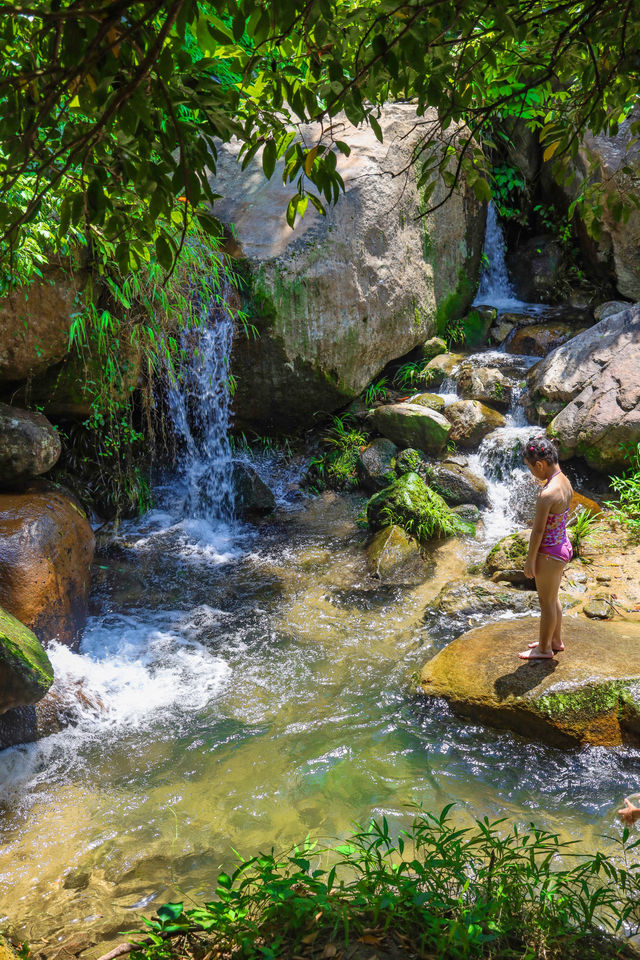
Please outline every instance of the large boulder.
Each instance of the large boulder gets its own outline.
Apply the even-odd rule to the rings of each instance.
[[[423,667],[420,680],[423,691],[430,697],[444,697],[455,712],[492,726],[511,729],[525,737],[561,746],[571,746],[586,743],[615,747],[628,740],[637,742],[640,735],[640,625],[620,622],[594,624],[581,618],[565,617],[562,631],[567,652],[551,660],[526,662],[519,660],[517,654],[538,637],[539,620],[534,617],[488,624],[463,634],[446,647]]]
[[[536,582],[526,577],[524,573],[524,566],[528,552],[531,531],[527,529],[513,533],[503,538],[494,545],[487,556],[484,563],[484,572],[495,580],[505,580],[515,584],[534,586]]]
[[[562,457],[582,456],[592,467],[604,471],[614,471],[625,467],[626,447],[640,442],[640,383],[637,372],[640,367],[640,306],[636,305],[604,319],[557,349],[533,368],[528,377],[529,390],[528,405],[530,417],[547,421],[552,416],[548,431],[556,439]]]
[[[399,476],[414,471],[452,507],[469,506],[473,511],[473,521],[477,520],[477,507],[487,507],[489,502],[488,489],[485,482],[461,463],[453,459],[448,459],[441,462],[433,461],[416,449],[409,448],[402,451],[396,458],[396,470]]]
[[[399,448],[390,440],[383,437],[375,439],[360,452],[356,465],[356,469],[361,485],[370,492],[375,492],[382,489],[395,478],[395,460]]]
[[[442,414],[426,406],[409,403],[397,403],[378,407],[373,411],[372,422],[376,430],[402,448],[412,447],[434,455],[440,454],[446,445],[451,426],[447,418]]]
[[[561,191],[567,205],[584,189],[585,180],[604,185],[604,196],[599,204],[601,227],[598,239],[594,240],[584,228],[578,232],[583,251],[595,268],[599,268],[611,276],[619,293],[632,300],[640,300],[640,259],[638,255],[638,239],[640,235],[640,209],[632,202],[640,200],[640,146],[630,130],[631,123],[638,120],[638,111],[628,116],[619,126],[615,136],[600,134],[595,136],[588,131],[583,138],[573,167],[574,179],[565,179],[562,185],[554,188]],[[627,201],[628,218],[621,217],[616,209],[620,196]]]
[[[462,448],[472,448],[478,446],[482,439],[496,428],[504,426],[506,421],[503,415],[497,411],[476,400],[459,400],[449,405],[446,409],[446,415],[451,424],[450,439]]]
[[[370,126],[351,127],[344,117],[333,118],[331,133],[351,145],[350,157],[337,153],[337,168],[345,181],[345,191],[323,217],[310,207],[292,231],[284,218],[292,186],[282,184],[283,159],[268,182],[262,174],[260,151],[243,172],[237,161],[240,143],[221,144],[213,189],[223,197],[216,202],[216,216],[234,228],[233,254],[242,261],[249,317],[260,333],[258,340],[236,337],[231,366],[237,381],[234,403],[236,425],[291,427],[305,424],[315,412],[336,409],[361,392],[388,362],[405,354],[432,336],[438,323],[462,314],[473,298],[483,242],[485,207],[464,184],[437,212],[423,217],[412,151],[423,135],[423,122],[411,104],[387,104],[379,118],[385,142],[379,143]],[[319,125],[303,128],[306,143],[316,143],[321,134]],[[445,198],[445,185],[439,182],[431,202]]]
[[[0,299],[0,380],[18,381],[39,374],[65,357],[69,346],[69,332],[72,314],[78,310],[79,289],[85,281],[81,273],[65,273],[57,267],[51,266],[44,271],[43,278],[35,280],[27,286],[19,287]]]
[[[507,352],[518,355],[545,357],[555,349],[583,330],[575,330],[571,325],[560,322],[553,322],[530,325],[517,330],[508,340],[505,347]]]
[[[59,435],[44,416],[38,412],[30,411],[0,403],[0,488],[44,473],[53,467],[60,456],[61,446]]]
[[[44,645],[54,638],[65,644],[73,644],[86,620],[90,570],[95,544],[93,532],[84,512],[72,499],[53,489],[44,491],[30,490],[21,494],[0,494],[0,603],[7,611],[32,630]]]
[[[463,363],[457,373],[456,380],[458,391],[463,398],[476,400],[506,409],[511,403],[513,395],[513,384],[499,369],[489,366],[482,367],[469,363]]]
[[[42,699],[53,682],[53,668],[42,646],[35,635],[31,631],[5,610],[0,607],[0,715],[13,708],[34,703]]]

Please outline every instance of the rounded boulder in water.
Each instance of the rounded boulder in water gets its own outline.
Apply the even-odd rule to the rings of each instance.
[[[275,497],[270,489],[262,480],[255,469],[248,464],[241,461],[234,463],[233,481],[236,509],[240,515],[245,516],[254,514],[263,515],[273,512],[276,507]]]

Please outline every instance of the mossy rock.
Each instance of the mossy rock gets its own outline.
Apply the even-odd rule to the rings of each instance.
[[[436,387],[446,378],[450,376],[455,368],[465,359],[465,355],[454,353],[444,353],[436,356],[428,363],[423,372],[421,379],[425,386]]]
[[[411,404],[415,404],[435,410],[440,413],[442,413],[445,407],[445,399],[440,395],[428,392],[423,392],[411,396],[407,402]]]
[[[395,524],[420,541],[424,542],[434,538],[468,532],[468,527],[451,510],[442,498],[415,472],[410,472],[403,475],[370,499],[367,508],[367,518],[371,528],[375,530]]]
[[[491,325],[497,316],[497,311],[494,307],[488,306],[479,306],[471,309],[467,315],[462,321],[462,328],[464,332],[464,341],[466,346],[473,349],[481,346],[486,343]]]
[[[410,536],[399,525],[391,525],[382,528],[375,535],[367,547],[367,566],[370,574],[384,582],[402,580],[402,574],[407,566],[414,566],[421,563],[419,548],[416,540]]]
[[[470,449],[478,446],[484,437],[494,430],[505,425],[505,418],[499,412],[476,400],[458,400],[446,407],[446,415],[452,426],[450,439],[461,448]]]
[[[356,467],[357,474],[361,484],[365,489],[371,492],[379,491],[393,481],[395,474],[396,457],[398,453],[398,447],[390,440],[384,437],[378,437],[359,452]]]
[[[428,407],[410,403],[396,403],[379,407],[374,410],[372,421],[376,430],[402,448],[412,447],[433,455],[439,455],[445,447],[452,426],[445,416]]]
[[[446,341],[440,337],[432,337],[423,344],[421,350],[423,359],[428,361],[439,355],[447,353],[448,349]]]
[[[43,698],[53,682],[53,669],[46,653],[34,633],[0,607],[0,713],[16,707],[35,703]]]
[[[504,537],[492,548],[486,558],[484,565],[485,573],[493,577],[503,573],[509,573],[508,579],[512,582],[527,583],[529,579],[524,576],[524,566],[528,552],[530,534],[530,530],[524,530]]]

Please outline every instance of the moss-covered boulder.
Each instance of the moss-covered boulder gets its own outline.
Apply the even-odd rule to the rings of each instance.
[[[467,449],[476,448],[486,435],[505,424],[505,417],[500,413],[477,400],[459,400],[449,405],[446,409],[446,416],[451,424],[450,438],[457,446]]]
[[[472,308],[462,321],[462,327],[464,334],[464,342],[466,347],[473,349],[480,347],[487,342],[490,327],[498,315],[496,308],[486,305],[480,305]]]
[[[396,524],[421,542],[443,536],[448,536],[467,531],[465,525],[451,510],[442,498],[416,473],[410,472],[400,477],[370,499],[367,508],[367,519],[372,529],[376,530],[391,525]]]
[[[489,576],[495,579],[505,579],[513,583],[532,584],[524,575],[524,566],[528,552],[531,530],[523,530],[502,538],[490,551],[484,563],[484,572]]]
[[[443,414],[424,406],[410,403],[396,403],[376,408],[372,416],[372,423],[376,430],[402,448],[412,447],[434,455],[440,454],[445,447],[451,428],[449,421]]]
[[[417,566],[423,566],[420,556],[419,546],[415,538],[409,536],[404,529],[395,524],[384,527],[375,533],[367,548],[367,567],[370,574],[384,582],[398,582],[407,579],[403,574],[414,572]]]
[[[434,357],[426,366],[422,375],[422,381],[425,386],[436,387],[446,378],[450,377],[456,368],[465,358],[465,354],[451,353],[445,353]]]
[[[41,413],[0,403],[0,486],[8,486],[25,480],[46,472],[54,466],[60,456],[61,446],[59,435]]]
[[[361,484],[365,489],[371,492],[379,491],[395,479],[395,467],[398,448],[395,443],[384,437],[379,437],[374,440],[359,453],[356,465],[357,474]]]
[[[529,591],[520,590],[510,585],[494,583],[479,577],[466,577],[462,580],[458,579],[448,582],[429,605],[430,610],[449,617],[466,618],[476,615],[490,616],[510,611],[521,613],[537,610],[538,605],[537,596]]]
[[[429,339],[422,345],[421,350],[422,356],[424,360],[428,361],[441,354],[447,353],[448,348],[445,340],[440,337],[433,337]]]
[[[445,400],[441,395],[428,392],[423,392],[412,395],[407,402],[427,407],[441,413],[444,411],[445,405]]]
[[[441,462],[431,460],[424,454],[417,450],[409,448],[402,451],[396,456],[396,471],[399,476],[411,472],[417,472],[450,506],[473,505],[477,507],[487,507],[489,502],[488,489],[484,480],[453,459],[448,459]]]
[[[454,712],[492,726],[511,729],[525,737],[560,746],[569,746],[587,743],[614,747],[625,742],[637,742],[640,735],[640,625],[620,622],[596,623],[566,616],[562,627],[566,651],[551,660],[525,662],[518,659],[518,652],[537,639],[539,620],[532,617],[488,624],[463,634],[446,647],[423,667],[419,681],[426,696],[445,698]]]
[[[0,607],[0,714],[16,707],[34,703],[43,698],[53,681],[53,669],[45,651],[35,635],[19,621]]]

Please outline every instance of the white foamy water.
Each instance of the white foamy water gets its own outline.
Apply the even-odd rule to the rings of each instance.
[[[498,219],[495,205],[492,200],[488,205],[485,237],[483,249],[484,265],[476,297],[474,303],[478,305],[489,305],[497,308],[499,312],[540,312],[546,305],[527,303],[519,299],[509,276],[506,264],[506,248],[503,234]]]

